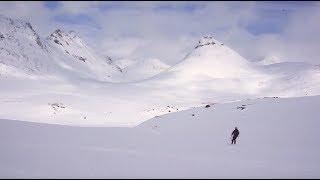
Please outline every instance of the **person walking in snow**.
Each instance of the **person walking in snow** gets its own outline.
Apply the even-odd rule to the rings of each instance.
[[[236,126],[235,128],[231,135],[232,136],[232,140],[231,144],[236,144],[236,138],[237,138],[239,134],[239,131]]]

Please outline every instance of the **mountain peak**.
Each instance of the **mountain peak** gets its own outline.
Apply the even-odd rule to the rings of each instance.
[[[209,36],[204,36],[201,38],[200,39],[198,42],[198,43],[195,47],[195,49],[200,47],[207,46],[219,45],[223,45],[223,43],[221,43],[215,39],[214,38],[212,35],[207,35]]]
[[[3,15],[0,15],[0,34],[2,39],[9,39],[16,38],[19,36],[24,36],[24,37],[28,36],[30,40],[31,39],[35,41],[34,42],[43,49],[46,50],[46,46],[43,43],[40,37],[34,29],[30,22],[18,19],[14,19],[7,17]]]
[[[76,32],[72,30],[68,32],[66,32],[60,29],[56,29],[49,37],[49,39],[54,38],[68,38],[70,39],[79,38],[79,37]]]
[[[12,25],[17,25],[19,24],[20,26],[25,24],[29,22],[27,22],[19,19],[13,19],[8,17],[4,15],[1,15],[0,13],[0,22],[3,23],[9,24]]]
[[[30,22],[24,20],[16,19],[0,15],[0,62],[7,66],[14,67],[28,73],[31,72],[44,72],[48,70],[46,60],[42,59],[48,59],[47,53],[48,51],[46,42],[42,40],[31,24]]]
[[[61,37],[62,37],[64,33],[61,29],[57,29],[49,36],[53,36],[57,35]]]
[[[75,37],[79,38],[79,37],[75,31],[73,30],[72,30],[68,32],[69,36],[73,38],[77,38]]]
[[[76,32],[72,30],[68,32],[66,32],[60,29],[56,29],[47,39],[52,41],[57,44],[61,46],[71,46],[69,45],[73,44],[77,46],[81,46],[84,47],[85,45],[85,44],[77,34]]]

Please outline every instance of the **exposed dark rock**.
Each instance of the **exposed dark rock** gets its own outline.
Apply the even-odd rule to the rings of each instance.
[[[35,40],[38,45],[43,49],[45,49],[44,45],[43,45],[39,36],[33,28],[31,24],[29,22],[25,24],[28,26],[26,27],[29,27],[32,31],[34,35],[36,38],[36,40]]]
[[[240,110],[244,110],[246,107],[246,105],[241,105],[243,106],[238,106],[237,109]]]
[[[84,62],[86,61],[86,58],[80,57],[78,59]]]
[[[74,55],[74,57],[84,62],[86,62],[86,58],[80,56]]]
[[[196,48],[197,48],[209,45],[214,45],[216,43],[212,42],[210,43],[200,44],[195,47]],[[199,42],[200,42],[200,41],[199,40]]]
[[[56,34],[60,37],[64,37],[62,35],[62,31],[60,29],[56,29],[58,30],[55,30],[53,34]]]
[[[122,73],[123,71],[119,66],[114,64],[113,59],[112,61],[111,57],[107,56],[106,59],[107,64],[112,65],[114,65],[117,70]]]
[[[55,43],[60,45],[63,46],[59,41],[60,40],[54,39],[54,41]]]
[[[200,47],[211,45],[215,45],[216,43],[213,37],[211,36],[205,36],[199,40],[197,46],[196,44],[195,49],[199,48]],[[223,45],[223,44],[224,43],[220,44]]]
[[[123,71],[119,66],[115,66],[119,72],[120,70],[121,74]]]
[[[276,96],[274,97],[263,97],[264,99],[267,98],[281,98]]]
[[[106,62],[110,65],[113,64],[113,59],[112,61],[111,57],[107,56],[106,58]]]
[[[53,104],[49,104],[52,108],[54,110],[54,114],[56,114],[56,112],[57,112],[61,109],[63,109],[67,107],[61,103],[51,103]]]

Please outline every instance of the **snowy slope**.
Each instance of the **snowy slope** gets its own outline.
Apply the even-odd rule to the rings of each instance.
[[[139,60],[125,59],[118,59],[114,61],[114,64],[121,68],[124,78],[123,77],[123,82],[129,82],[147,79],[156,75],[168,69],[170,66],[158,59],[143,59]]]
[[[223,104],[215,104],[208,108],[201,107],[154,118],[134,128],[95,128],[73,127],[4,120],[0,120],[0,139],[2,143],[0,157],[0,178],[7,178],[146,178],[320,178],[320,158],[319,154],[320,144],[317,138],[319,125],[318,110],[320,103],[320,96],[284,99],[280,98],[266,98]],[[240,134],[236,145],[230,145],[230,135],[235,126],[239,128]],[[242,111],[239,107],[245,107]]]
[[[1,36],[0,80],[1,84],[0,89],[0,118],[69,125],[90,126],[134,126],[156,116],[183,110],[202,105],[204,103],[231,102],[251,98],[257,98],[267,96],[294,97],[320,95],[320,70],[318,66],[302,63],[278,63],[267,65],[259,65],[248,61],[236,52],[231,49],[211,36],[205,36],[196,43],[193,50],[176,65],[169,67],[157,59],[134,60],[128,59],[115,60],[109,57],[101,56],[87,45],[75,32],[65,32],[61,30],[55,30],[47,39],[41,39],[29,23],[0,16]],[[32,77],[27,76],[26,73],[32,73]]]
[[[242,57],[237,53],[222,43],[216,40],[211,36],[206,36],[199,40],[198,44],[196,44],[194,50],[189,53],[182,61],[143,83],[148,84],[164,91],[181,96],[181,101],[191,101],[199,103],[207,101],[220,101],[233,100],[245,98],[252,96],[258,96],[259,92],[266,87],[260,85],[264,81],[268,81],[272,78],[267,74],[259,69],[257,65],[251,63]]]
[[[42,40],[33,28],[30,23],[19,20],[14,20],[1,15],[0,18],[0,63],[3,69],[10,69],[14,68],[23,72],[27,74],[34,73],[44,73],[48,72],[50,62],[46,43]],[[3,67],[8,66],[5,68]],[[1,72],[4,73],[4,71]]]
[[[232,78],[246,75],[249,73],[253,73],[254,71],[249,62],[237,53],[226,46],[222,43],[218,41],[211,36],[206,36],[201,38],[193,51],[181,62],[169,70],[169,72],[173,73],[185,78],[186,80],[190,80],[197,79],[202,77],[213,78]]]
[[[114,81],[118,78],[121,78],[121,72],[117,68],[110,64],[103,58],[99,56],[91,48],[87,46],[81,38],[73,31],[66,33],[60,30],[56,30],[46,39],[41,38],[31,25],[31,23],[17,19],[13,19],[0,15],[0,61],[2,73],[8,76],[15,76],[18,74],[24,73],[27,78],[30,75],[38,75],[45,76],[50,75],[68,78],[73,76],[75,77],[88,78],[107,81]]]
[[[60,45],[49,46],[49,53],[54,54],[52,61],[60,67],[59,73],[61,78],[43,79],[38,78],[26,80],[22,78],[11,79],[0,75],[1,86],[0,103],[0,118],[22,120],[58,124],[84,126],[134,126],[156,116],[179,111],[207,103],[231,102],[251,98],[270,96],[290,97],[320,95],[320,70],[318,66],[301,63],[280,63],[263,66],[251,63],[229,48],[210,37],[206,37],[196,44],[194,50],[184,59],[179,63],[146,80],[130,82],[126,81],[126,74],[124,70],[129,70],[131,66],[137,69],[141,66],[143,72],[151,67],[145,62],[140,65],[131,64],[124,61],[122,65],[128,64],[127,68],[106,57],[104,60],[93,59],[99,62],[103,61],[111,67],[118,67],[122,76],[113,76],[102,82],[100,73],[92,70],[87,64],[65,53]],[[132,78],[136,72],[132,70],[132,74],[127,78]],[[92,77],[90,78],[78,78],[76,77]]]
[[[156,59],[152,59],[143,61],[135,61],[131,64],[126,64],[126,68],[119,62],[115,62],[109,57],[104,57],[90,47],[73,31],[66,32],[60,29],[56,30],[44,39],[39,36],[30,23],[24,21],[3,16],[0,16],[0,61],[2,74],[11,75],[15,76],[22,73],[34,75],[41,74],[41,76],[47,75],[51,75],[68,78],[88,78],[101,81],[116,82],[124,82],[145,79],[157,74],[169,66]]]
[[[306,95],[305,91],[308,91],[307,95],[317,95],[320,93],[318,84],[320,83],[319,72],[318,66],[305,63],[290,62],[284,63],[278,63],[263,65],[250,62],[222,43],[216,40],[211,36],[207,36],[200,39],[194,50],[191,52],[179,63],[165,71],[143,83],[149,83],[155,86],[164,87],[173,89],[190,97],[196,95],[200,98],[199,94],[205,93],[205,96],[217,96],[215,94],[231,96],[235,97],[236,94],[243,98],[247,95],[256,97],[267,96],[285,96],[287,93],[287,97],[302,96]]]
[[[273,55],[268,55],[270,56],[266,56],[265,58],[260,61],[256,62],[257,64],[264,65],[269,65],[277,63],[281,63],[282,62],[278,57]]]
[[[0,139],[2,143],[0,154],[0,177],[19,178],[68,178],[72,177],[119,178],[211,178],[226,177],[249,178],[258,177],[276,178],[319,177],[320,158],[319,153],[320,144],[317,138],[319,122],[318,117],[318,108],[320,104],[320,94],[320,67],[305,63],[276,62],[268,58],[259,64],[250,62],[228,47],[211,36],[202,37],[192,51],[176,65],[170,67],[157,59],[136,60],[128,59],[115,60],[101,56],[91,48],[74,32],[55,31],[46,39],[41,38],[30,23],[0,16]],[[235,125],[240,129],[239,145],[234,146],[229,145],[229,136]]]
[[[266,88],[260,92],[260,94],[280,96],[283,97],[290,97],[305,96],[320,95],[320,70],[319,66],[301,62],[284,62],[282,63],[277,63],[269,65],[262,66],[261,70],[269,76],[271,80],[267,82],[262,82]]]
[[[60,50],[61,51],[57,53],[63,54],[69,58],[69,59],[59,62],[64,64],[64,67],[68,66],[69,68],[79,72],[88,72],[91,74],[95,75],[94,78],[107,81],[112,81],[113,75],[116,78],[121,75],[121,71],[115,66],[109,63],[108,59],[106,59],[100,56],[92,49],[73,31],[65,32],[57,28],[47,39],[52,46]],[[57,51],[51,54],[54,58]],[[59,56],[58,59],[62,59]]]

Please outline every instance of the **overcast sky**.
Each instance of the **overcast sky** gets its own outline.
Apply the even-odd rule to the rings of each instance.
[[[257,60],[267,56],[275,56],[285,61],[304,61],[320,65],[319,57],[320,53],[320,21],[320,2],[314,2],[81,2],[66,1],[68,2],[0,2],[0,13],[13,18],[20,18],[31,22],[35,29],[44,37],[58,28],[68,31],[73,30],[91,46],[96,49],[102,54],[117,58],[133,58],[138,59],[157,58],[169,64],[173,64],[181,60],[195,45],[198,39],[205,35],[212,35],[217,39],[235,50],[248,60]]]

